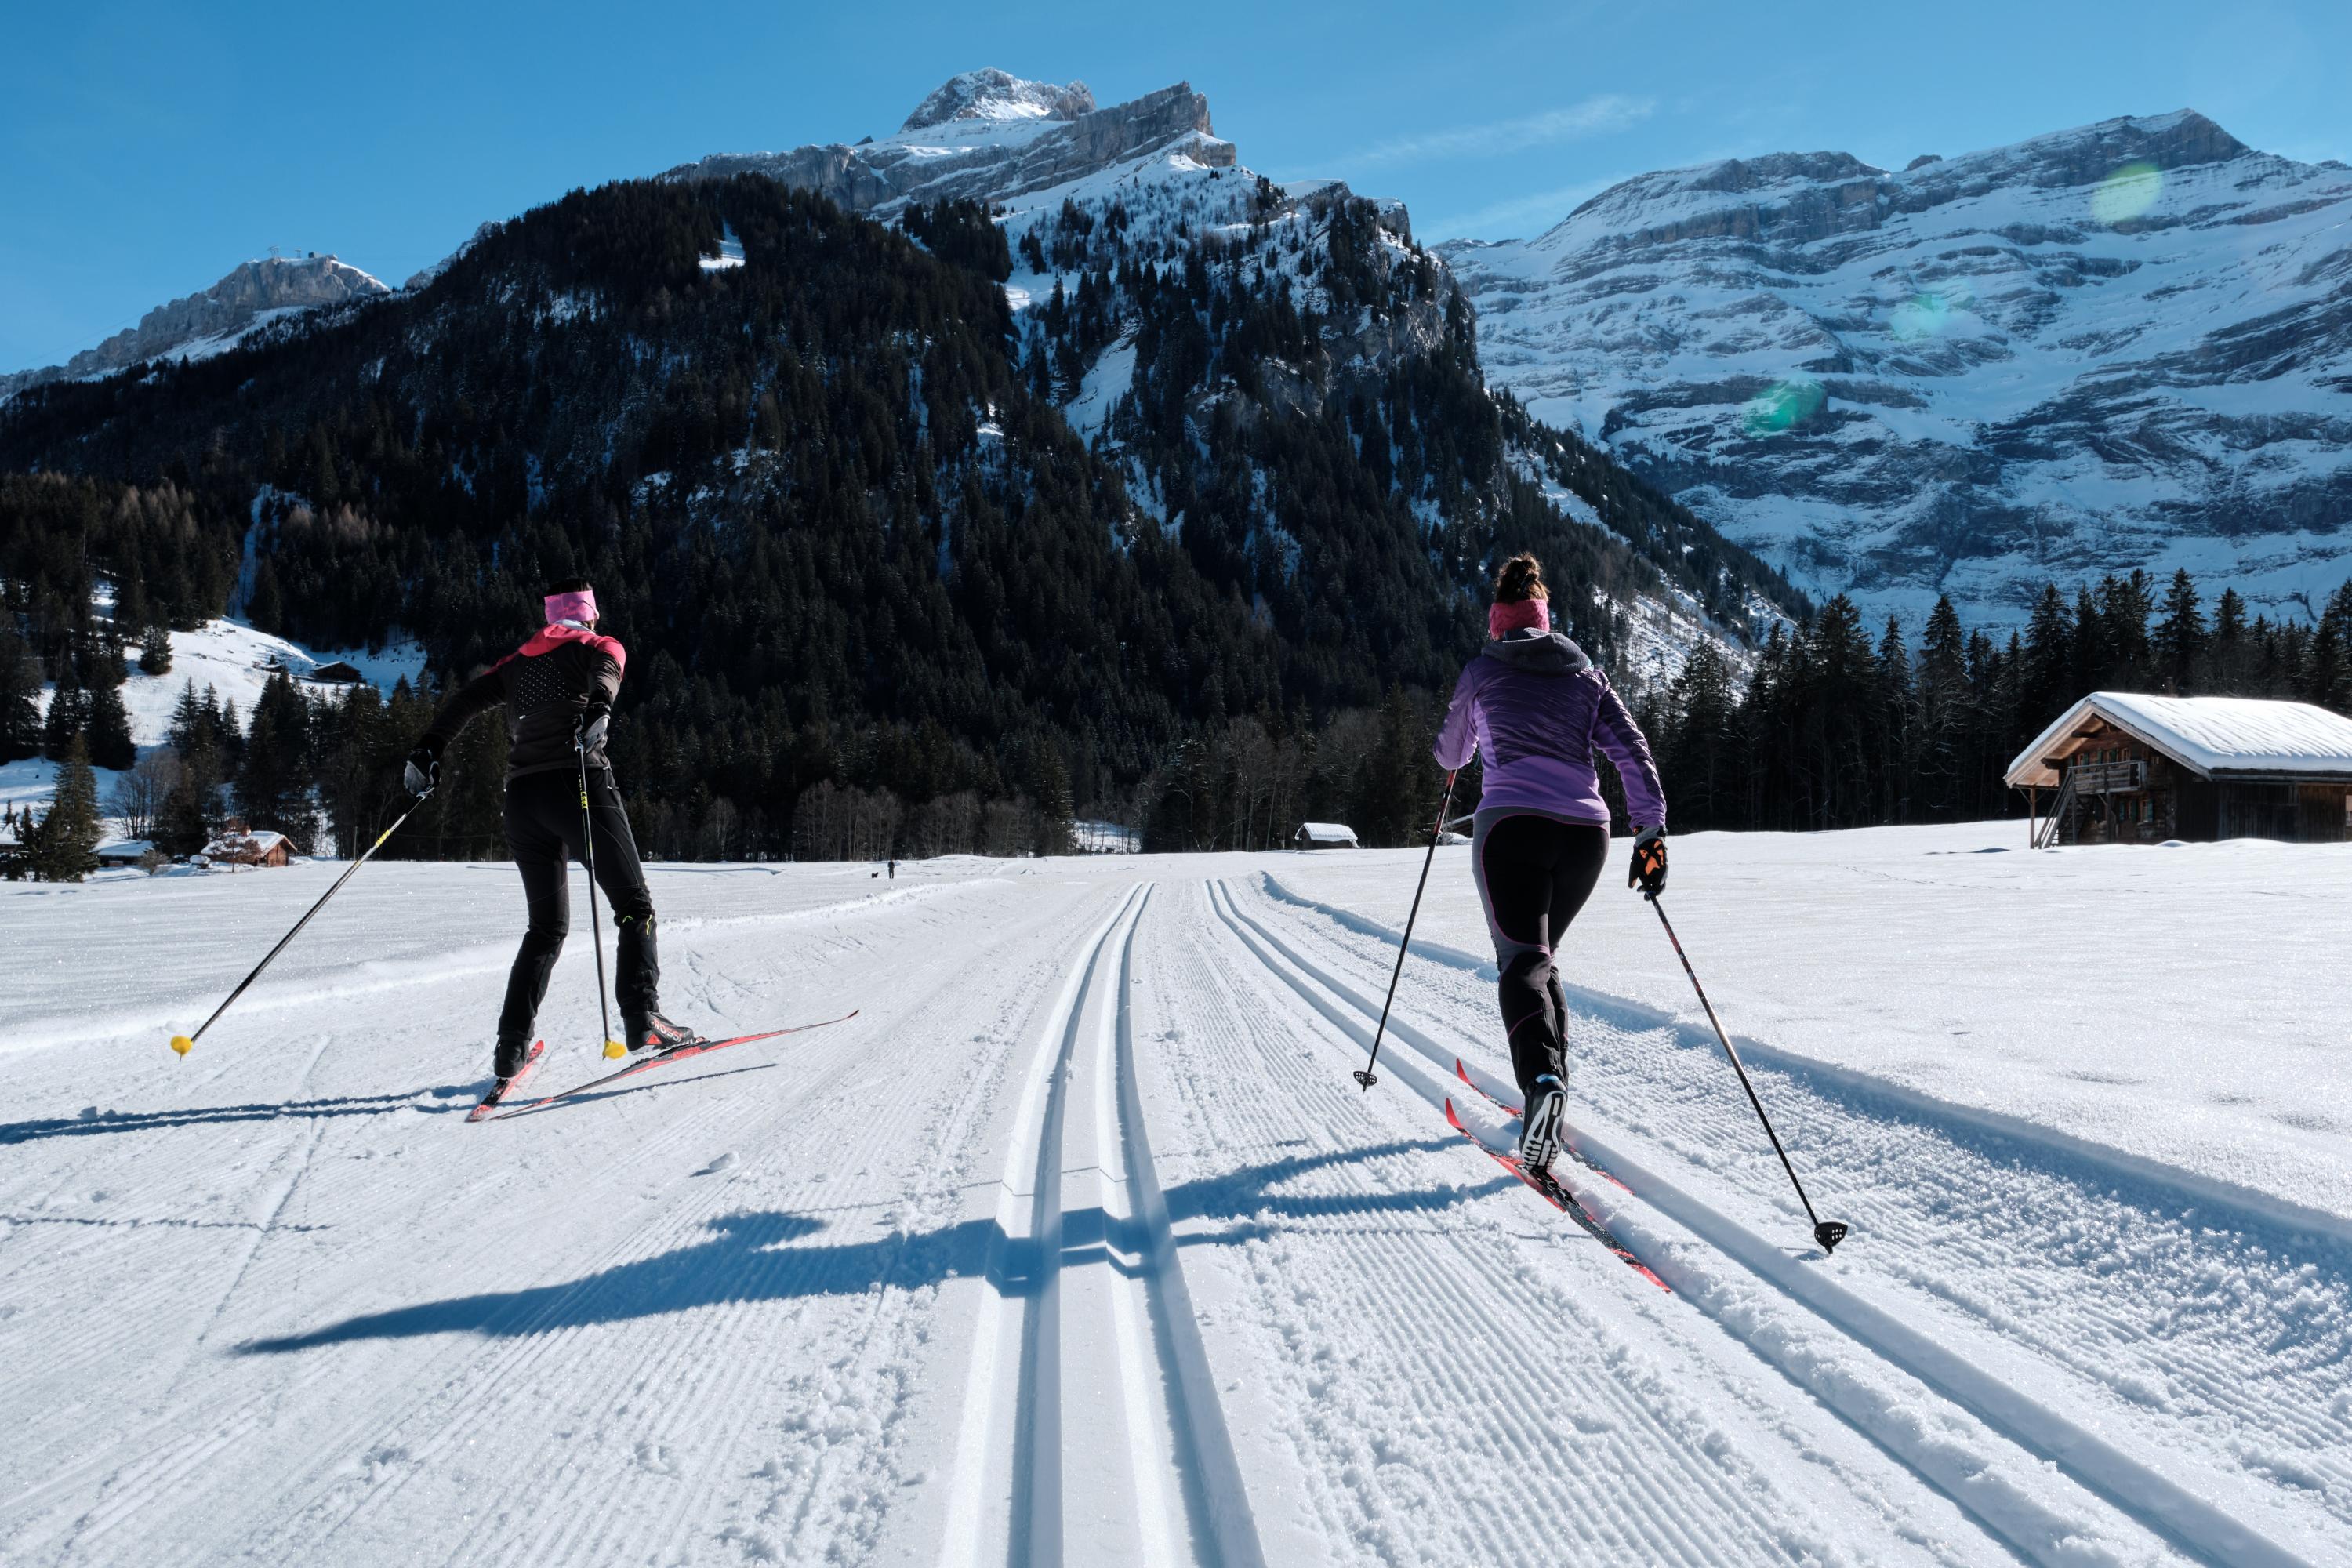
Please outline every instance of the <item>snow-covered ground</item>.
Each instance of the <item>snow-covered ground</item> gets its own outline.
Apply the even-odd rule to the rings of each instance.
[[[1562,1167],[1670,1289],[1627,1268],[1444,1125],[1446,1099],[1488,1140],[1506,1124],[1456,1069],[1509,1094],[1463,849],[1442,851],[1373,1090],[1354,1086],[1420,857],[1412,852],[903,863],[894,883],[862,867],[656,867],[670,1011],[728,1032],[862,1010],[846,1025],[714,1058],[542,1113],[467,1126],[521,901],[505,867],[372,865],[184,1063],[166,1049],[336,874],[330,865],[229,879],[0,886],[16,1026],[0,1058],[0,1397],[18,1438],[0,1500],[0,1562],[1311,1563],[2352,1563],[2352,1215],[2341,938],[2352,851],[2252,845],[2027,854],[2021,826],[1679,838],[1669,906],[1822,1209],[1855,1226],[1833,1259],[1820,1256],[1646,907],[1608,880],[1569,941],[1576,1141],[1622,1184]],[[593,960],[575,939],[543,1013],[552,1085],[596,1071]]]

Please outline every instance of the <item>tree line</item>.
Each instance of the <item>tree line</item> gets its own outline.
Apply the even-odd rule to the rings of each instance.
[[[2019,816],[2025,802],[2000,781],[2010,763],[2074,701],[2095,689],[2297,700],[2352,713],[2352,582],[2334,593],[2313,623],[2252,616],[2234,587],[2209,604],[2185,568],[2161,589],[2145,571],[2109,575],[2067,597],[2053,584],[2038,596],[2027,626],[2002,638],[1965,629],[1948,599],[1938,600],[1914,645],[1893,616],[1874,638],[1850,598],[1834,597],[1806,623],[1772,628],[1746,679],[1717,644],[1700,645],[1674,682],[1639,700],[1636,713],[1654,742],[1677,828],[1814,829]]]

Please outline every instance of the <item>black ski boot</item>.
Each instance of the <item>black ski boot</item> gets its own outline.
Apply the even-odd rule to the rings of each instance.
[[[671,1022],[656,1012],[642,1017],[625,1019],[624,1038],[630,1056],[656,1054],[698,1042],[703,1037]]]
[[[1531,1173],[1546,1173],[1559,1150],[1565,1106],[1564,1085],[1557,1076],[1549,1073],[1538,1076],[1523,1112],[1518,1157],[1524,1167]]]
[[[526,1037],[502,1037],[497,1043],[494,1058],[494,1076],[502,1086],[514,1078],[531,1057],[531,1041]]]

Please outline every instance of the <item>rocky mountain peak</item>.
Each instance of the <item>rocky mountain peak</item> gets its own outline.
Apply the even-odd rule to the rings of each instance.
[[[2121,117],[1883,172],[1844,153],[1776,153],[1643,175],[1595,196],[1537,240],[1440,247],[1480,310],[1479,338],[1491,374],[1540,416],[1586,433],[1817,594],[1853,592],[1870,606],[1917,616],[1948,593],[1973,621],[2019,620],[2042,585],[2137,566],[2232,584],[2261,611],[2294,619],[2340,582],[2352,552],[2336,521],[2352,513],[2352,323],[2341,281],[2352,273],[2352,176],[2250,149],[2202,113],[2186,110]]]
[[[901,124],[900,134],[958,120],[1001,121],[1039,120],[1070,121],[1097,110],[1096,100],[1083,82],[1074,81],[1066,87],[1019,79],[999,68],[987,68],[957,74],[929,95]]]
[[[1180,155],[1205,168],[1231,168],[1235,150],[1213,135],[1206,99],[1183,81],[1112,107],[1098,107],[1082,82],[1062,87],[1019,79],[993,68],[962,73],[930,94],[893,136],[850,144],[816,144],[782,152],[712,155],[667,172],[666,178],[697,181],[758,173],[794,186],[817,190],[851,211],[888,216],[910,202],[961,198],[999,203],[1148,158]]]
[[[390,293],[386,284],[334,256],[310,253],[301,257],[273,257],[243,262],[208,289],[154,308],[137,323],[62,364],[0,377],[0,396],[51,381],[100,375],[159,357],[198,357],[224,350],[264,321],[295,310]]]

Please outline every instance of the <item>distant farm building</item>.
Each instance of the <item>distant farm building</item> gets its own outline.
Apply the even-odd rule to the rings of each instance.
[[[241,824],[233,824],[202,851],[205,859],[213,862],[281,868],[289,864],[291,846],[284,835],[272,831],[247,831]]]
[[[315,682],[333,684],[358,684],[366,679],[358,668],[345,661],[338,660],[320,665],[310,673],[307,679]]]
[[[2130,843],[2256,837],[2298,842],[2337,842],[2352,833],[2352,720],[2307,703],[2234,698],[2182,698],[2096,691],[2076,702],[2011,763],[2004,780],[2028,795],[2030,839],[2036,847],[2054,843]]]
[[[114,868],[137,866],[153,848],[148,840],[126,839],[100,843],[92,853],[100,868]]]
[[[1345,825],[1327,823],[1303,822],[1294,837],[1294,847],[1301,849],[1356,848],[1360,847],[1351,828]]]

